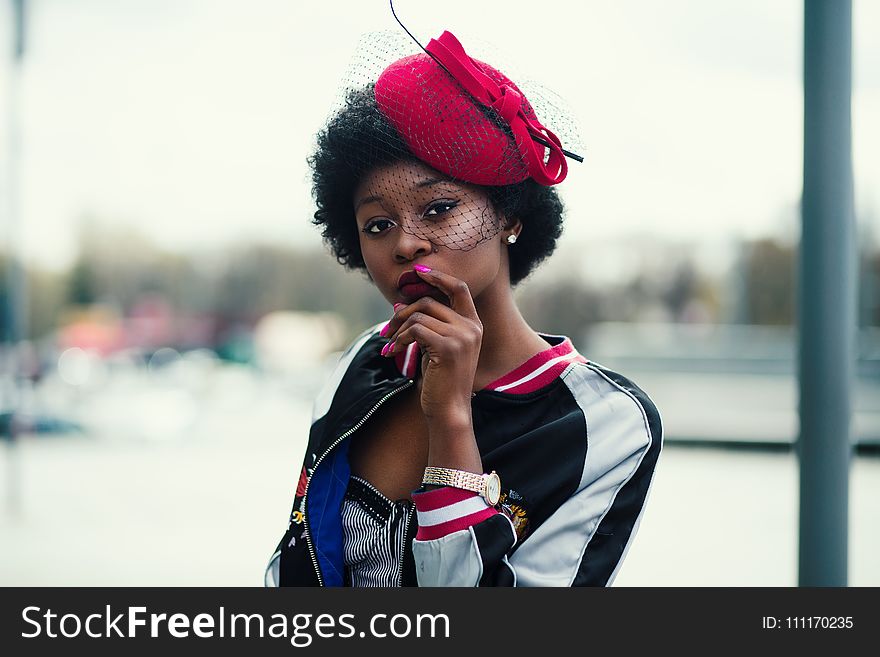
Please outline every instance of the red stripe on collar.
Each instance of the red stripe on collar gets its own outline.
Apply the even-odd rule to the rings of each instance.
[[[536,354],[524,363],[505,375],[497,379],[483,389],[514,394],[523,394],[533,392],[547,385],[559,377],[572,362],[586,362],[585,358],[576,351],[569,338],[565,337],[560,343]],[[562,337],[560,336],[545,336],[541,337]]]

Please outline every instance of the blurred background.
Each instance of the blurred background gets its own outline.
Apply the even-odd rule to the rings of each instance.
[[[268,0],[28,0],[23,43],[17,43],[12,0],[0,3],[0,237],[3,377],[0,403],[0,585],[261,585],[263,569],[287,523],[309,425],[311,399],[343,346],[366,326],[387,318],[391,310],[361,274],[345,272],[327,252],[314,228],[306,159],[362,32],[397,29],[385,1],[303,3]],[[572,1],[535,3],[488,0],[477,17],[468,3],[397,1],[397,14],[424,43],[444,29],[488,40],[510,63],[567,99],[580,125],[585,159],[559,189],[568,207],[565,232],[556,254],[516,291],[523,313],[537,331],[569,334],[582,354],[630,377],[653,397],[665,419],[666,441],[641,529],[615,584],[791,586],[797,584],[798,516],[796,309],[803,162],[803,3],[793,0]],[[880,243],[880,3],[854,0],[852,114],[858,285],[858,325],[849,492],[849,585],[880,586]]]

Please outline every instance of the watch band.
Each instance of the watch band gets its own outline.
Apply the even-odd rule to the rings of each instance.
[[[428,484],[446,486],[450,486],[479,493],[483,493],[484,487],[483,475],[467,471],[429,466],[425,468],[423,483]]]
[[[494,506],[498,503],[500,496],[500,479],[495,471],[489,474],[479,474],[467,471],[429,466],[425,470],[422,484],[446,486],[467,490],[480,494],[490,506]]]

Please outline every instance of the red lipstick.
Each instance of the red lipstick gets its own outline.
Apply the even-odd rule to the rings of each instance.
[[[397,284],[398,290],[407,285],[413,284],[424,283],[423,279],[420,278],[414,271],[410,270],[402,273],[398,280]]]
[[[399,277],[397,285],[398,290],[406,303],[410,303],[424,296],[429,296],[448,304],[448,298],[437,288],[427,283],[413,271],[406,271]]]

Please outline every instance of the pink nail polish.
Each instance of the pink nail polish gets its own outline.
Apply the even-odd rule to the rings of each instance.
[[[380,328],[379,334],[381,337],[385,337],[387,333],[389,326],[387,322],[381,329]]]
[[[413,265],[413,269],[420,272],[425,273],[432,272],[431,268],[428,267],[420,264],[415,264],[417,265]]]
[[[390,348],[393,343],[387,343],[382,349],[380,353],[381,353],[382,356],[386,356],[389,351]]]
[[[398,308],[400,308],[404,306],[406,304],[400,303],[395,303],[393,307],[395,313],[396,312],[400,309]]]

